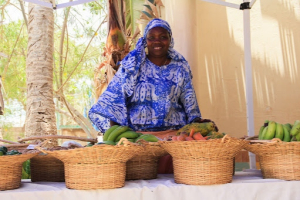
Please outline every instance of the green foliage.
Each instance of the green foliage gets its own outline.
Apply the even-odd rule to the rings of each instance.
[[[24,97],[24,92],[26,92],[26,65],[27,43],[27,32],[25,26],[22,27],[23,22],[20,20],[7,24],[1,25],[1,37],[4,40],[1,40],[0,51],[9,56],[6,58],[0,57],[0,74],[2,74],[2,80],[6,95],[4,95],[7,104],[8,98],[16,99],[24,105],[26,100]],[[17,39],[21,31],[21,34],[18,40]],[[9,55],[13,54],[10,60]],[[18,43],[14,49],[16,41]]]
[[[4,126],[6,127],[1,128],[3,129],[2,133],[3,135],[3,139],[6,140],[11,141],[15,141],[14,136],[13,138],[13,134],[11,134],[11,131],[12,127]],[[13,125],[11,124],[10,124],[11,126]]]
[[[22,168],[22,177],[20,178],[25,179],[30,179],[31,177],[30,161],[30,160],[31,159],[27,160],[23,163]]]
[[[53,85],[54,90],[58,90],[61,86],[60,77],[64,85],[63,90],[65,96],[68,102],[74,106],[80,112],[85,114],[93,102],[92,95],[92,85],[94,77],[94,69],[105,59],[102,56],[107,36],[107,26],[103,22],[107,14],[107,0],[97,0],[88,3],[71,7],[68,15],[67,28],[65,32],[65,37],[63,45],[63,54],[59,55],[60,49],[60,44],[65,16],[69,9],[60,9],[53,11],[55,20],[54,39],[54,64]],[[26,63],[28,34],[18,0],[11,0],[9,5],[6,0],[0,0],[0,22],[6,18],[5,23],[0,23],[0,52],[8,56],[6,57],[0,56],[0,73],[3,78],[2,80],[5,91],[4,99],[5,103],[5,115],[0,117],[0,123],[4,124],[9,123],[6,119],[17,114],[13,107],[13,102],[17,101],[21,104],[22,110],[25,110],[27,90],[26,81]],[[132,35],[137,26],[136,21],[139,17],[140,11],[145,0],[125,0],[126,6],[126,28],[130,28]],[[20,16],[19,20],[13,20],[13,15]],[[28,12],[27,5],[29,4],[25,2],[25,11]],[[13,7],[16,12],[8,12]],[[100,24],[104,24],[99,29]],[[63,61],[60,63],[61,57]],[[154,0],[149,1],[154,3]],[[55,103],[58,100],[54,99]]]
[[[70,77],[71,77],[64,86],[63,90],[67,101],[77,108],[79,112],[83,113],[85,109],[89,109],[90,105],[89,100],[91,97],[91,90],[95,67],[102,61],[101,54],[105,45],[106,31],[107,27],[103,24],[100,29],[96,31],[106,16],[107,12],[107,4],[106,0],[98,0],[96,1],[72,7],[70,9],[63,47],[62,63],[59,63],[61,55],[59,55],[60,42],[62,31],[64,17],[67,9],[61,9],[54,11],[55,22],[54,39],[54,80],[53,82],[55,91],[60,87],[60,70],[62,70],[62,76],[63,84]],[[8,57],[0,56],[0,73],[5,91],[4,99],[5,103],[5,107],[4,116],[0,116],[0,124],[10,123],[8,119],[12,117],[16,114],[10,104],[15,100],[21,103],[25,110],[26,102],[26,61],[28,36],[27,29],[24,22],[20,8],[15,15],[21,16],[19,20],[5,20],[4,24],[0,24],[0,52]],[[0,22],[4,19],[13,19],[13,13],[7,11],[12,6],[9,4],[0,11]],[[15,7],[21,6],[17,0],[11,0]],[[6,0],[0,0],[0,6],[6,5]],[[25,3],[25,9],[27,13],[27,3]]]

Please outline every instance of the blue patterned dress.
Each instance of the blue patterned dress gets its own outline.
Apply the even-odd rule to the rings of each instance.
[[[107,89],[99,98],[97,103],[93,105],[89,112],[89,117],[94,124],[103,132],[109,128],[109,120],[131,127],[134,131],[161,131],[173,129],[178,129],[187,124],[197,117],[201,118],[201,114],[198,105],[195,92],[192,83],[192,76],[189,64],[180,54],[173,49],[174,44],[170,27],[167,22],[160,19],[154,19],[146,26],[144,37],[140,38],[135,49],[128,54],[121,62],[121,66],[109,84]],[[171,43],[169,48],[168,55],[171,61],[168,65],[158,66],[148,60],[145,53],[146,41],[146,36],[149,30],[158,26],[167,29],[171,37]]]

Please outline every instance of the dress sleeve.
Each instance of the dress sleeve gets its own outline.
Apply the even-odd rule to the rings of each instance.
[[[126,96],[123,87],[124,89],[124,82],[122,78],[123,74],[122,70],[119,70],[122,68],[120,68],[115,75],[112,80],[109,84],[107,88],[98,99],[97,103],[92,106],[89,112],[89,117],[90,119],[98,128],[99,120],[104,117],[105,118],[113,121],[116,122],[121,125],[128,125],[128,120],[126,100]]]
[[[182,92],[180,97],[180,101],[181,101],[184,107],[187,118],[187,123],[191,123],[194,119],[198,117],[201,118],[201,114],[197,101],[196,95],[192,82],[192,76],[188,63],[187,66],[185,69],[186,69],[184,73],[184,82],[182,88]]]

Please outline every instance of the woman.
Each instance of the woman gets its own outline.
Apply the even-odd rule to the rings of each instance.
[[[107,119],[110,120],[110,126],[116,124],[127,126],[136,131],[154,135],[162,139],[175,134],[181,127],[192,122],[206,122],[211,120],[201,119],[201,116],[192,82],[192,76],[189,64],[182,55],[173,49],[174,45],[171,28],[166,21],[159,19],[154,19],[146,25],[144,36],[140,38],[137,43],[136,48],[132,51],[121,61],[119,69],[105,91],[99,98],[97,103],[93,105],[89,112],[89,117],[94,124],[103,132],[109,127]],[[159,168],[158,173],[172,173],[172,160],[169,155],[160,159]],[[147,55],[145,48],[149,49]]]
[[[161,138],[163,138],[171,134],[175,134],[176,130],[194,121],[200,121],[201,115],[197,102],[195,92],[192,83],[192,76],[189,64],[182,55],[173,49],[174,43],[170,26],[166,21],[159,19],[154,19],[146,25],[144,36],[139,39],[135,49],[128,54],[121,62],[120,68],[110,83],[107,89],[99,98],[98,102],[89,110],[89,118],[100,130],[104,130],[108,128],[103,121],[103,117],[110,120],[110,125],[117,124],[126,125],[136,131],[151,133]],[[144,51],[147,46],[148,54]]]

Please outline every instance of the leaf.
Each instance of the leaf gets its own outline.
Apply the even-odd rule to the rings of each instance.
[[[143,11],[141,12],[147,16],[150,21],[152,17],[153,18],[151,14],[145,11]]]
[[[142,11],[149,13],[151,15],[151,19],[153,16],[153,12],[151,8],[152,7],[148,5],[144,5],[144,10]]]
[[[163,6],[164,8],[164,6],[161,0],[155,0],[157,6]]]
[[[155,0],[149,0],[147,1],[153,4],[155,3]]]
[[[155,17],[159,17],[159,14],[157,9],[155,5],[149,2],[148,3],[148,4],[151,8],[153,12]]]

